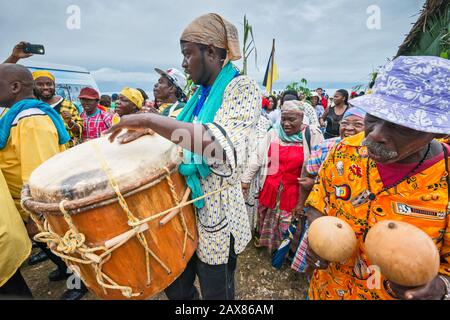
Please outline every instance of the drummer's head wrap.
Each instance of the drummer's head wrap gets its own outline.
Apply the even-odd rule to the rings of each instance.
[[[184,30],[180,40],[195,43],[206,45],[212,45],[215,47],[225,49],[227,52],[227,56],[224,62],[224,66],[229,62],[238,60],[242,57],[239,43],[238,32],[235,26],[218,14],[212,13],[208,13],[197,18]]]
[[[54,82],[55,82],[55,78],[53,74],[48,71],[44,70],[38,70],[40,71],[35,71],[32,73],[33,79],[34,80],[39,79],[37,78],[45,77],[49,78]]]
[[[126,87],[119,93],[124,96],[128,99],[134,104],[135,104],[138,109],[141,109],[143,105],[144,99],[141,93],[136,89]]]

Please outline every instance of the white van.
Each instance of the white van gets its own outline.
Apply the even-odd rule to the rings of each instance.
[[[85,87],[91,87],[99,92],[99,89],[92,75],[87,69],[76,66],[62,65],[38,62],[40,63],[26,62],[25,66],[32,72],[40,70],[46,70],[50,72],[55,76],[56,81],[56,94],[66,99],[71,101],[80,108],[80,104],[78,98],[81,89]]]

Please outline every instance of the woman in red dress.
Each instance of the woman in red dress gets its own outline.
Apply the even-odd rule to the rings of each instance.
[[[298,180],[300,178],[305,159],[308,159],[312,147],[322,142],[323,138],[319,129],[304,125],[304,104],[298,101],[288,101],[281,108],[281,123],[268,132],[264,142],[259,144],[254,163],[250,163],[249,168],[243,176],[242,183],[244,193],[258,171],[261,171],[261,180],[262,189],[259,195],[258,220],[258,230],[259,236],[256,243],[257,246],[268,248],[269,252],[275,251],[281,243],[283,235],[288,229],[291,223],[293,212],[296,207],[300,190]]]

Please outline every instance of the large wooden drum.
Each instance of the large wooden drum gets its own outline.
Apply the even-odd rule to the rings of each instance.
[[[43,221],[40,225],[42,233],[35,238],[47,243],[54,253],[63,258],[70,267],[79,274],[92,293],[103,299],[147,299],[164,290],[182,273],[196,249],[198,242],[195,213],[192,206],[183,206],[189,195],[184,179],[177,173],[177,166],[181,163],[180,148],[157,135],[144,137],[126,145],[111,144],[105,137],[85,143],[56,156],[46,162],[35,171],[23,191],[22,202],[24,208]]]

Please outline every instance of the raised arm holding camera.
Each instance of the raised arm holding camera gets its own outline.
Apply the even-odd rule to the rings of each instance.
[[[21,59],[29,58],[29,57],[33,56],[33,53],[26,53],[24,49],[26,45],[26,42],[20,42],[13,48],[13,52],[11,54],[4,62],[5,63],[11,63],[15,64]]]

